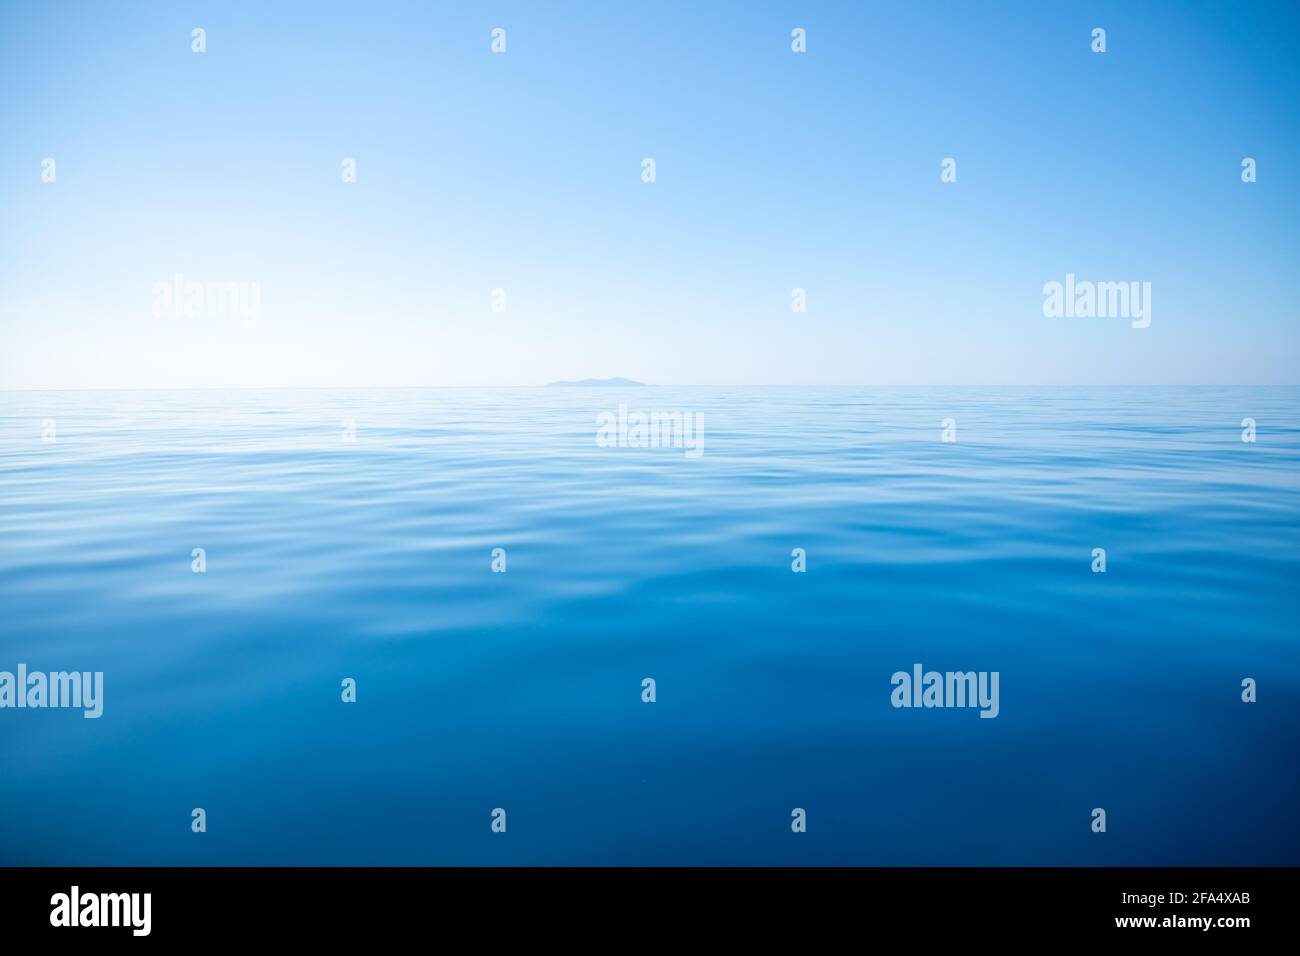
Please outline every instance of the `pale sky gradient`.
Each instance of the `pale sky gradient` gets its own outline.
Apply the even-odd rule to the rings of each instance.
[[[50,3],[0,5],[0,388],[238,386],[515,385],[618,375],[660,384],[1159,384],[1300,382],[1300,7],[1293,3],[398,3]],[[1070,273],[1092,280],[1152,282],[1152,324],[1042,317],[1042,285]],[[154,318],[152,284],[180,272],[189,280],[261,282],[261,323]],[[808,54],[790,53],[791,28],[807,29]],[[809,312],[790,312],[791,288],[807,288]],[[490,30],[507,29],[508,53],[490,53]],[[1108,53],[1089,51],[1094,26],[1108,29]],[[940,183],[940,161],[957,158],[958,182]],[[659,182],[641,183],[641,158],[655,157]],[[205,27],[209,52],[191,53],[190,30]],[[342,158],[356,157],[359,182],[341,183]],[[1240,161],[1256,158],[1259,182],[1241,183]],[[57,159],[57,183],[40,182],[43,158]],[[494,287],[506,289],[507,313],[490,311]]]

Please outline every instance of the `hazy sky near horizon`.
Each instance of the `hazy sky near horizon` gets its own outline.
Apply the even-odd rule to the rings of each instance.
[[[1155,384],[1300,382],[1300,5],[1292,3],[303,3],[51,3],[0,5],[0,388],[63,387],[514,385],[617,375],[660,384]],[[1151,282],[1151,327],[1135,330],[1127,319],[1044,318],[1042,286],[1070,273],[1082,280]],[[254,328],[231,319],[155,317],[154,283],[185,281],[259,283],[261,312]],[[1107,29],[1107,53],[1090,52],[1092,28]],[[791,311],[791,289],[806,288],[808,312]],[[790,52],[794,27],[807,30],[807,53]],[[1242,183],[1242,158],[1257,160],[1258,182]],[[207,53],[191,52],[192,28],[206,29]],[[939,181],[944,158],[957,159],[957,182]],[[494,27],[506,29],[507,53],[490,51]],[[655,159],[657,182],[642,183],[642,158]],[[342,182],[341,162],[356,159],[357,182]],[[41,182],[43,159],[56,160],[57,181]],[[492,311],[492,289],[504,289],[506,312]]]

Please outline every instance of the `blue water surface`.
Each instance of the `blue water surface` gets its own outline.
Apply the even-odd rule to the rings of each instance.
[[[69,710],[0,709],[0,863],[24,864],[1297,864],[1300,663],[1295,596],[1300,575],[1300,388],[724,388],[312,390],[0,393],[0,669],[103,671],[106,702],[98,721]],[[928,669],[1000,672],[1000,711],[892,708],[890,676],[918,662]],[[699,413],[705,452],[597,445],[597,415],[632,410]],[[791,832],[791,809],[807,810],[807,833]],[[1258,703],[1240,700],[1244,677],[1258,681]],[[357,680],[357,703],[341,702],[342,678]],[[194,807],[207,810],[207,833],[190,831]],[[508,572],[492,573],[492,549],[506,549]],[[192,573],[192,549],[206,549],[207,573]],[[807,572],[792,573],[792,549],[806,549]],[[1091,832],[1095,807],[1107,810],[1107,832]],[[507,833],[490,830],[496,807],[507,810]],[[1257,420],[1257,442],[1241,441],[1245,417]],[[642,703],[644,677],[657,681],[657,701]],[[941,441],[942,419],[955,419],[957,441]],[[1097,547],[1107,550],[1106,573],[1090,570]]]

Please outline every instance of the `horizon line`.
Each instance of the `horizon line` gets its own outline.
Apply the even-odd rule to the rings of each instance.
[[[0,393],[63,392],[284,391],[476,389],[537,389],[557,387],[599,391],[603,389],[634,388],[1032,388],[1045,389],[1080,388],[1300,388],[1300,382],[1243,382],[1221,383],[1205,382],[1149,383],[1134,382],[1118,383],[1081,382],[1073,383],[797,383],[702,383],[607,385],[577,385],[558,382],[534,385],[481,384],[477,385],[326,385],[292,386],[224,385],[210,386],[142,386],[120,387],[86,386],[39,386],[8,388],[0,387]]]

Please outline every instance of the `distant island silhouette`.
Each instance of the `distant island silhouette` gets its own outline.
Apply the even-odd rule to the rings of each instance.
[[[573,381],[559,381],[550,383],[545,387],[599,387],[622,386],[634,386],[647,387],[645,383],[619,377],[604,379],[594,379],[590,378]]]

